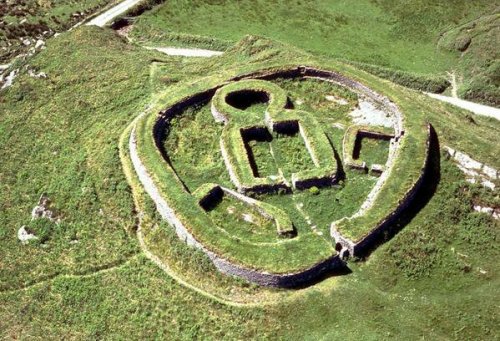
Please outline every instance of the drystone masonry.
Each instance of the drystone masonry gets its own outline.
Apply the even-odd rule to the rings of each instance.
[[[436,181],[431,177],[432,169],[431,159],[433,150],[439,150],[439,143],[436,134],[432,125],[428,124],[428,139],[425,154],[425,160],[418,179],[413,186],[398,203],[397,207],[391,212],[368,233],[359,239],[354,241],[343,236],[338,230],[336,226],[341,220],[331,223],[331,236],[339,246],[341,257],[345,255],[361,256],[383,240],[384,234],[387,234],[394,226],[396,221],[401,218],[404,213],[415,200],[417,195],[422,188],[428,185],[427,182]],[[363,209],[354,214],[350,219],[354,218],[366,213]]]
[[[169,206],[167,202],[161,195],[153,180],[141,160],[138,154],[134,127],[131,133],[129,141],[129,147],[130,157],[136,173],[144,188],[155,204],[160,215],[173,226],[179,238],[188,244],[202,250],[211,260],[219,271],[226,274],[240,277],[263,286],[269,286],[290,288],[304,285],[323,275],[332,270],[340,270],[346,265],[335,255],[303,271],[295,273],[278,274],[262,272],[235,264],[224,258],[209,250],[194,237],[177,217],[174,210]]]
[[[226,274],[233,275],[261,285],[281,287],[295,287],[307,284],[330,271],[344,268],[342,257],[359,253],[377,241],[379,237],[413,201],[418,190],[423,186],[424,178],[428,164],[429,149],[438,141],[436,137],[434,142],[432,137],[428,144],[426,164],[418,181],[402,200],[399,206],[369,234],[356,243],[345,238],[336,231],[332,223],[331,237],[340,245],[340,255],[334,255],[315,265],[300,272],[283,274],[263,272],[236,264],[209,250],[194,237],[177,217],[176,213],[162,196],[141,160],[138,154],[134,127],[130,135],[129,146],[131,160],[140,181],[148,194],[155,203],[161,216],[172,225],[180,239],[204,252],[212,261],[218,270]],[[391,173],[398,151],[400,141],[404,134],[404,125],[403,116],[395,104],[385,97],[380,95],[358,82],[331,71],[327,71],[305,66],[300,66],[282,70],[271,70],[235,77],[231,81],[254,78],[270,80],[283,77],[288,78],[302,77],[311,78],[317,78],[346,86],[382,105],[391,117],[394,123],[395,137],[391,142],[386,170],[382,174],[365,202],[355,216],[363,215],[371,206],[381,188]],[[162,145],[168,126],[169,119],[191,105],[207,102],[220,86],[185,99],[161,112],[160,117],[154,127],[153,135],[156,143],[165,160],[169,162],[168,157]],[[225,117],[216,111],[212,110],[215,119],[220,122],[224,122]],[[429,124],[430,135],[435,136],[432,128]],[[231,179],[236,181],[236,176],[230,172]],[[223,158],[228,159],[222,147]],[[233,195],[240,195],[234,191]]]

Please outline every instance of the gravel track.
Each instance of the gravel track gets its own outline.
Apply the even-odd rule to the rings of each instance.
[[[125,0],[94,18],[85,24],[90,26],[93,25],[101,27],[105,26],[109,22],[119,15],[122,14],[132,7],[141,2],[143,0]]]
[[[433,98],[441,101],[446,102],[466,110],[470,111],[475,114],[494,118],[500,121],[500,109],[480,104],[461,99],[437,94],[429,93],[425,93],[429,96]]]

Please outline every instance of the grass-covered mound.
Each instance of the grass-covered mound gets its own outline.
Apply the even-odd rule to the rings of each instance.
[[[178,240],[171,228],[155,216],[155,206],[145,199],[145,205],[136,206],[143,214],[143,231],[150,247],[171,269],[167,274],[141,255],[127,260],[128,242],[133,253],[139,251],[134,235],[126,242],[122,227],[134,227],[133,200],[118,158],[118,138],[128,124],[145,107],[151,89],[170,92],[178,82],[217,73],[224,67],[242,74],[246,67],[261,68],[279,64],[282,60],[302,64],[312,61],[304,53],[258,38],[247,38],[223,57],[199,61],[153,55],[131,47],[107,30],[84,28],[56,38],[30,64],[48,73],[48,80],[30,78],[23,73],[9,89],[0,93],[0,223],[0,278],[2,282],[0,297],[0,334],[6,338],[40,337],[111,338],[233,339],[238,338],[294,339],[342,338],[383,339],[451,338],[488,339],[495,338],[498,324],[498,223],[487,216],[472,210],[472,204],[478,200],[489,205],[495,205],[495,194],[465,181],[462,172],[443,155],[438,189],[429,202],[399,234],[382,246],[365,262],[349,262],[352,273],[345,276],[328,278],[310,288],[282,293],[256,288],[219,274],[205,257]],[[396,88],[418,108],[421,116],[433,123],[442,145],[449,145],[499,169],[500,165],[495,147],[500,129],[498,121],[476,116],[380,80],[381,90]],[[45,244],[21,245],[16,239],[17,228],[30,222],[30,212],[44,190],[64,216],[59,228]],[[254,307],[232,307],[208,294],[225,296],[229,301],[254,302]],[[95,192],[81,191],[82,184],[92,184]],[[77,232],[79,243],[71,244],[72,230]],[[274,306],[260,305],[269,298]],[[325,189],[316,196],[328,198]],[[342,202],[344,191],[336,197]],[[124,186],[115,186],[114,178]],[[20,289],[31,282],[34,286]],[[98,215],[101,206],[105,215]]]
[[[265,245],[256,245],[244,239],[235,238],[222,232],[205,213],[195,197],[190,194],[183,186],[182,179],[177,172],[183,172],[173,163],[167,165],[158,150],[152,135],[158,117],[154,114],[150,114],[137,122],[135,134],[139,158],[145,166],[149,174],[153,175],[153,180],[161,195],[174,211],[176,216],[190,233],[207,248],[221,257],[246,268],[275,273],[293,273],[306,269],[336,254],[332,246],[327,240],[305,229],[303,233],[299,233],[296,238],[276,242],[276,236]],[[167,102],[159,102],[152,112],[155,113],[162,108],[168,108],[184,97],[170,95]],[[210,80],[204,79],[202,85],[209,88],[216,79]],[[183,89],[178,92],[187,91],[190,89]]]
[[[201,82],[182,87],[177,92],[169,92],[167,99],[158,99],[150,114],[139,120],[131,138],[136,141],[138,157],[145,166],[134,164],[139,173],[142,166],[146,168],[156,189],[152,190],[150,185],[145,185],[152,196],[163,197],[168,207],[173,213],[162,213],[165,217],[175,215],[176,219],[168,218],[179,229],[185,230],[204,248],[221,258],[248,269],[274,273],[297,273],[322,262],[335,254],[331,240],[302,209],[304,203],[297,202],[296,207],[302,218],[293,222],[298,232],[296,238],[284,241],[269,240],[265,245],[257,245],[246,240],[223,233],[202,210],[196,197],[192,197],[182,178],[183,169],[171,160],[164,141],[172,131],[171,118],[181,116],[186,108],[193,105],[210,106],[214,121],[206,121],[209,126],[224,122],[226,126],[221,134],[221,153],[234,186],[243,193],[261,193],[261,200],[266,200],[262,188],[267,180],[255,171],[258,167],[249,150],[244,132],[257,129],[282,134],[281,129],[291,130],[294,122],[300,127],[300,133],[316,167],[311,163],[311,168],[292,174],[292,183],[300,176],[307,174],[322,181],[324,162],[330,158],[334,160],[335,150],[318,120],[331,120],[327,126],[336,127],[336,122],[327,108],[322,116],[315,111],[310,114],[285,107],[290,106],[285,91],[268,81],[245,79],[220,87],[220,76],[241,79],[242,75],[220,71],[219,77],[204,77]],[[346,222],[341,222],[338,228],[342,234],[356,243],[378,226],[380,220],[384,220],[402,205],[406,195],[418,184],[428,157],[428,132],[425,122],[411,102],[407,103],[397,89],[392,89],[389,97],[404,111],[404,118],[393,108],[386,115],[394,115],[396,141],[387,173],[377,186],[382,195],[375,195],[366,213]],[[304,76],[331,75],[328,77],[342,77],[316,70],[330,66],[334,71],[342,67],[343,77],[359,79],[367,86],[374,87],[381,93],[387,93],[380,82],[371,76],[330,62],[327,66],[316,66],[317,69],[304,68]],[[248,78],[269,77],[273,74],[286,75],[302,68],[284,65],[265,71],[247,69]],[[278,177],[286,174],[281,168],[290,166],[290,162],[284,162],[273,145],[274,140],[271,135],[270,152],[278,166],[278,173],[271,176]],[[341,98],[342,91],[336,93],[336,85],[322,94],[325,98],[323,102],[337,98],[337,104],[349,105],[349,98]],[[269,103],[266,109],[259,114],[247,100],[255,97]],[[329,191],[330,203],[325,206],[316,206],[316,211],[335,211],[335,191]],[[214,143],[198,146],[201,155],[215,155],[213,150],[204,151],[205,147],[214,148]],[[311,191],[304,201],[312,201],[319,188],[310,186]],[[172,145],[174,155],[182,155],[183,144]],[[355,202],[368,190],[363,188],[365,182],[361,182],[357,195]],[[197,131],[189,130],[186,140],[199,135]],[[309,92],[315,93],[314,85],[321,82],[313,79]],[[285,152],[294,152],[294,148],[284,148]],[[358,85],[348,85],[355,89],[362,88]],[[300,188],[294,184],[294,191],[307,188]],[[357,90],[366,97],[370,94]],[[306,81],[297,76],[297,82]],[[279,200],[272,203],[280,207]],[[193,169],[192,162],[187,168]]]

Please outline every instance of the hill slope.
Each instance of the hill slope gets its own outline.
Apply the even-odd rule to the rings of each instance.
[[[311,2],[297,1],[200,1],[168,2],[140,15],[134,23],[131,35],[136,40],[158,45],[190,45],[215,48],[223,48],[249,34],[259,35],[291,44],[316,54],[328,56],[421,74],[446,76],[446,72],[456,71],[461,88],[459,95],[472,100],[497,105],[499,84],[496,78],[498,54],[496,47],[499,35],[498,1],[431,1],[427,0],[409,1],[381,0],[372,1],[366,0],[352,2],[325,0]],[[471,31],[464,35],[473,39],[469,49],[464,54],[454,46],[457,34],[463,40],[462,30]]]

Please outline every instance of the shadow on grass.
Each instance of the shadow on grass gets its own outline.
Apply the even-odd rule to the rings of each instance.
[[[335,264],[332,269],[325,271],[319,275],[306,282],[292,287],[287,289],[295,290],[299,290],[304,289],[317,284],[327,279],[335,277],[348,275],[352,273],[352,270],[348,267],[346,263],[345,263],[339,259]]]
[[[424,175],[422,179],[422,184],[415,194],[411,204],[406,207],[399,213],[397,218],[387,227],[378,232],[372,234],[368,242],[362,244],[356,252],[357,257],[363,259],[367,258],[370,254],[382,244],[390,240],[408,224],[412,221],[415,216],[424,208],[434,195],[440,181],[440,151],[438,137],[431,125],[430,129],[429,148],[429,159],[424,171]]]
[[[390,240],[406,226],[427,204],[431,199],[435,193],[440,180],[440,151],[438,137],[431,125],[430,129],[429,148],[429,158],[424,170],[424,175],[422,179],[422,184],[415,194],[411,204],[406,207],[398,214],[398,218],[393,221],[389,226],[373,234],[365,244],[361,246],[357,253],[357,257],[363,259],[367,257],[382,244]],[[318,283],[326,279],[334,277],[348,275],[352,272],[347,265],[342,260],[338,259],[333,261],[330,269],[323,272],[323,273],[303,284],[293,287],[293,289],[302,289]]]

